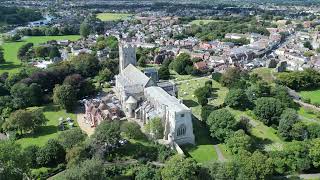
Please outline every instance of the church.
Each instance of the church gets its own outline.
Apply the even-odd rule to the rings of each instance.
[[[127,43],[120,43],[119,48],[119,73],[115,78],[115,92],[120,102],[122,109],[128,118],[133,118],[141,124],[144,125],[156,118],[161,118],[165,130],[163,139],[170,143],[174,142],[180,145],[183,144],[194,144],[195,140],[193,132],[192,117],[192,113],[190,109],[182,103],[182,101],[173,96],[176,90],[174,85],[169,89],[167,83],[157,82],[157,79],[147,75],[134,66],[137,64],[135,47]],[[166,84],[165,88],[161,85]]]

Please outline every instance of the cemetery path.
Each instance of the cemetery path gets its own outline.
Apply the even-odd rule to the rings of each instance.
[[[223,162],[227,161],[226,160],[221,151],[218,145],[214,145],[214,148],[218,156],[218,161]]]
[[[89,136],[91,136],[94,132],[94,128],[90,127],[90,125],[86,123],[85,122],[85,114],[79,113],[77,113],[77,120],[78,124],[81,129],[82,130]]]

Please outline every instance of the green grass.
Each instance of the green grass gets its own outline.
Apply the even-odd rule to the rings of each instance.
[[[132,14],[122,13],[98,13],[97,16],[97,18],[101,20],[102,21],[111,21],[122,20],[128,18],[130,16],[132,16]]]
[[[319,103],[320,105],[320,89],[316,90],[306,91],[300,91],[299,94],[303,99],[310,99],[311,101],[311,103]]]
[[[304,122],[306,124],[319,123],[320,125],[320,112],[318,112],[310,108],[302,107],[300,107],[298,111],[299,116],[303,123]]]
[[[251,111],[241,111],[230,108],[228,108],[235,116],[238,121],[242,115],[243,116],[249,118],[251,122],[252,127],[250,131],[250,134],[259,141],[265,150],[281,150],[283,146],[284,143],[277,134],[277,132],[274,128],[267,126],[260,121],[253,115]]]
[[[20,47],[25,44],[28,43],[34,43],[35,45],[39,44],[44,43],[51,40],[69,40],[73,41],[77,40],[81,37],[77,35],[71,35],[69,36],[41,36],[25,37],[22,41],[18,42],[16,42],[4,43],[2,46],[4,50],[4,57],[6,61],[6,63],[0,65],[0,74],[4,72],[15,73],[19,71],[19,70],[23,65],[19,59],[17,58],[17,54]]]
[[[274,69],[269,68],[261,67],[263,68],[259,68],[253,69],[252,73],[258,74],[258,76],[262,78],[265,81],[271,84],[273,83],[272,70]]]
[[[185,104],[185,105],[191,108],[193,115],[197,117],[199,119],[201,119],[201,107],[198,103],[196,97],[193,95],[195,90],[200,87],[204,86],[206,81],[211,79],[206,77],[204,78],[198,79],[194,79],[187,81],[183,81],[182,83],[178,83],[178,95],[181,100],[182,98]],[[228,89],[224,87],[223,87],[217,82],[212,80],[214,90],[213,97],[209,102],[208,104],[211,105],[216,106],[221,105],[224,101],[224,99],[228,91]]]
[[[189,23],[189,24],[193,24],[200,25],[201,23],[206,24],[213,22],[224,22],[220,20],[208,20],[202,19],[200,20],[194,20]]]
[[[65,110],[60,110],[57,106],[53,105],[50,105],[42,107],[44,112],[45,117],[49,120],[45,126],[41,127],[38,131],[33,134],[29,134],[22,138],[18,140],[17,139],[17,143],[21,144],[22,147],[26,147],[30,145],[32,145],[43,146],[49,139],[53,139],[57,138],[60,131],[58,131],[59,118],[62,117],[65,119],[69,117],[72,119],[75,124],[75,126],[77,126],[76,115],[71,113],[66,113]],[[34,107],[32,108],[36,108],[38,107]]]
[[[199,163],[205,163],[211,161],[215,161],[218,159],[217,154],[213,146],[215,143],[211,137],[210,134],[209,130],[205,123],[195,118],[193,118],[193,126],[196,144],[197,145],[188,145],[182,146],[182,148],[186,154],[187,154],[197,161]]]

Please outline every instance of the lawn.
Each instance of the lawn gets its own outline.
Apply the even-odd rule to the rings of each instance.
[[[311,101],[311,103],[319,103],[320,105],[320,89],[316,90],[308,91],[300,91],[299,94],[303,99],[310,99]]]
[[[300,118],[303,122],[307,124],[318,123],[320,124],[320,112],[318,112],[310,108],[300,107],[298,111],[298,113],[300,117]]]
[[[202,78],[193,79],[177,83],[178,87],[178,95],[180,99],[182,99],[186,106],[187,106],[192,109],[192,111],[193,115],[197,117],[199,119],[201,119],[200,114],[201,116],[201,107],[198,103],[196,98],[193,94],[196,89],[205,85],[205,82],[212,79],[210,79],[206,77]],[[208,104],[211,105],[216,106],[221,105],[224,101],[224,99],[228,91],[228,89],[224,87],[223,87],[217,82],[212,80],[213,84],[214,91],[212,99],[210,99]]]
[[[132,16],[132,14],[122,13],[98,13],[97,16],[97,18],[101,20],[102,21],[113,21],[122,20],[128,18],[130,16]]]
[[[31,135],[27,135],[24,137],[16,141],[23,147],[26,147],[30,145],[32,145],[43,146],[49,139],[53,139],[57,138],[59,133],[58,128],[59,122],[59,118],[62,117],[65,119],[69,117],[72,119],[75,124],[77,127],[76,114],[66,113],[65,110],[60,110],[58,106],[53,105],[50,105],[42,107],[44,112],[45,117],[49,120],[46,125],[40,128],[35,134]]]
[[[71,35],[69,36],[41,36],[25,37],[22,41],[18,42],[16,42],[4,43],[2,46],[4,50],[4,57],[6,61],[6,63],[0,65],[0,74],[4,72],[15,73],[23,66],[17,56],[18,51],[21,46],[27,43],[34,43],[35,45],[39,44],[44,43],[51,40],[69,40],[73,41],[77,40],[81,37],[77,35]]]
[[[188,145],[182,146],[183,151],[194,159],[199,163],[203,163],[211,161],[215,161],[218,160],[217,154],[215,150],[213,145],[215,144],[214,140],[211,138],[209,130],[205,123],[201,121],[194,117],[193,120],[193,126],[196,144],[197,145]]]
[[[207,24],[213,22],[223,22],[220,20],[208,20],[202,19],[200,20],[194,20],[189,23],[190,24],[194,24],[199,25],[203,23],[203,24]]]
[[[273,74],[272,70],[274,69],[269,68],[261,67],[263,68],[259,68],[253,69],[252,73],[258,74],[258,76],[262,78],[265,81],[271,84],[273,83],[273,79],[272,72]]]
[[[252,127],[250,131],[251,134],[253,138],[257,139],[260,143],[264,150],[281,150],[283,146],[284,143],[277,134],[277,132],[274,128],[267,126],[257,119],[254,114],[250,111],[249,110],[245,111],[241,111],[230,108],[228,108],[235,116],[237,120],[239,120],[241,116],[246,117],[250,119],[250,123]]]

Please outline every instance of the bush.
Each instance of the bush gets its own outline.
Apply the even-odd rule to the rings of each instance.
[[[127,137],[131,139],[139,139],[143,137],[143,133],[141,131],[140,127],[137,123],[133,122],[124,122],[121,126],[120,128],[121,130],[125,135]]]
[[[284,109],[284,107],[280,101],[280,100],[274,98],[268,97],[265,97],[257,99],[255,108],[254,109],[254,113],[263,123],[267,125],[271,125],[273,124],[278,125],[280,116],[281,116],[282,112]]]

